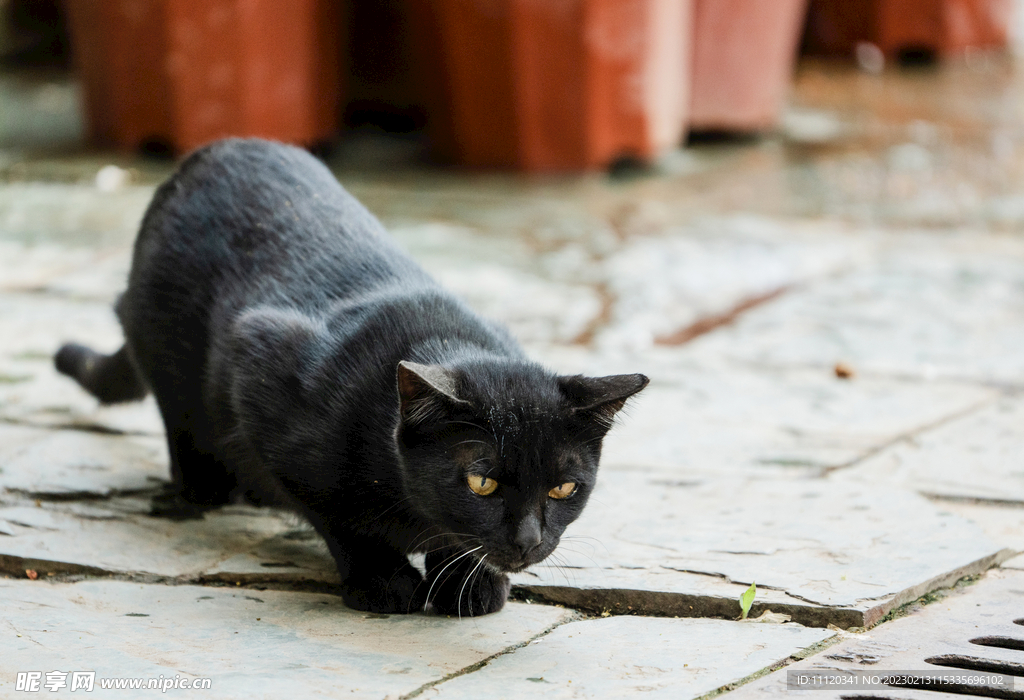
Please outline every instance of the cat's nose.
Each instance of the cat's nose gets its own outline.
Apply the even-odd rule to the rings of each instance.
[[[519,523],[514,541],[519,548],[524,557],[541,543],[542,539],[540,519],[537,514],[528,514]]]

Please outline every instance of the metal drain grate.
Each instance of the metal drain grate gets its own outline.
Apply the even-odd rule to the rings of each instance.
[[[843,641],[819,655],[803,660],[730,693],[727,700],[746,700],[756,698],[806,696],[807,700],[939,700],[967,695],[1005,700],[1024,700],[1024,618],[1019,616],[1024,609],[1024,571],[992,570],[982,581],[952,594],[907,616]],[[855,677],[888,677],[887,686],[862,687],[846,682],[826,687],[787,686],[798,674],[829,675],[850,681]],[[1006,684],[975,685],[958,681],[966,674],[1004,674]],[[913,680],[923,675],[933,677],[925,684]],[[933,678],[948,675],[950,679],[944,682]]]

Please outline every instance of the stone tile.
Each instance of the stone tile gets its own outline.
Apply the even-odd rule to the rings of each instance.
[[[113,305],[119,295],[125,291],[130,266],[131,250],[126,247],[98,250],[93,260],[87,265],[68,271],[44,281],[38,290],[45,293],[78,300],[92,300]]]
[[[862,231],[857,232],[829,223],[783,220],[751,215],[702,219],[684,226],[666,226],[663,230],[642,235],[626,235],[622,245],[602,258],[599,277],[612,301],[605,320],[594,336],[596,347],[649,350],[658,339],[667,338],[706,317],[724,314],[743,302],[869,261],[874,247],[874,237]]]
[[[92,183],[81,185],[46,182],[17,182],[4,184],[0,189],[0,238],[32,244],[40,243],[103,248],[110,246],[128,246],[133,241],[143,214],[155,189],[148,186],[130,186],[111,193],[99,192]],[[96,171],[90,168],[89,177],[94,177]]]
[[[27,505],[15,504],[0,508],[0,526],[6,536],[0,538],[0,572],[24,577],[26,568],[51,573],[123,574],[165,578],[181,582],[216,580],[232,582],[290,582],[313,581],[336,583],[336,568],[321,539],[293,515],[243,506],[229,506],[205,514],[202,519],[178,522],[149,516],[146,499],[112,499],[106,502]]]
[[[35,291],[45,286],[50,280],[81,268],[95,261],[97,254],[95,250],[83,247],[71,248],[54,244],[44,244],[30,245],[23,242],[0,239],[0,292],[25,291]]]
[[[519,338],[534,341],[568,343],[581,334],[601,312],[601,300],[598,293],[584,281],[566,282],[567,275],[549,275],[544,264],[523,240],[514,236],[501,238],[462,226],[428,224],[395,228],[395,236],[438,281],[487,318],[501,321]]]
[[[1024,570],[1024,555],[1019,555],[1004,562],[1001,566],[1001,568],[1009,569]]]
[[[324,594],[191,586],[157,586],[106,580],[64,584],[0,579],[0,626],[5,653],[0,658],[0,695],[12,693],[18,671],[96,671],[97,684],[92,697],[124,697],[125,690],[100,691],[97,679],[117,677],[212,678],[211,698],[308,697],[396,698],[527,641],[573,616],[566,610],[548,606],[511,604],[498,614],[463,621],[423,614],[388,616],[366,614],[346,608],[340,598]]]
[[[738,596],[752,581],[768,593],[756,601],[754,615],[766,609],[791,615],[795,621],[812,625],[871,626],[893,608],[970,573],[982,571],[1014,553],[991,541],[981,529],[912,492],[844,483],[827,479],[758,480],[724,479],[702,484],[668,479],[660,473],[619,472],[605,471],[583,517],[572,526],[549,566],[541,565],[515,578],[516,584],[549,599],[593,609],[622,609],[631,605],[642,611],[676,615],[703,614],[739,616]]]
[[[728,696],[735,700],[776,697],[802,697],[827,700],[843,697],[878,696],[880,691],[862,691],[855,696],[851,687],[800,691],[787,689],[786,672],[820,670],[840,673],[863,670],[881,674],[890,671],[916,671],[927,670],[961,674],[971,667],[953,659],[938,665],[936,657],[948,656],[967,657],[1003,666],[1011,675],[1019,675],[1021,651],[971,643],[972,639],[989,636],[1011,637],[1024,644],[1024,630],[1013,621],[1020,618],[1024,592],[1024,571],[993,570],[979,583],[965,587],[904,617],[887,623],[865,634],[853,635],[819,654],[793,664],[740,688]],[[885,697],[912,698],[916,700],[938,696],[933,692],[896,688],[883,691]]]
[[[613,355],[603,362],[600,354],[554,352],[537,354],[560,371],[579,373],[645,372],[653,383],[632,401],[606,441],[602,464],[607,468],[644,468],[670,472],[680,478],[694,478],[698,473],[713,476],[725,472],[790,475],[846,465],[898,438],[997,397],[995,390],[958,383],[936,381],[928,383],[864,377],[853,381],[840,380],[829,370],[764,371],[726,362],[690,359],[680,352]]]
[[[886,483],[914,489],[924,494],[953,499],[978,499],[1024,506],[1024,468],[1019,457],[1024,451],[1024,435],[1020,429],[1024,422],[1024,399],[1017,397],[1004,397],[980,409],[932,430],[924,431],[860,464],[844,475],[850,479],[873,482],[884,479]]]
[[[44,427],[67,427],[121,433],[144,434],[161,436],[165,433],[154,398],[148,396],[144,401],[103,406],[73,380],[56,372],[51,355],[31,350],[27,355],[10,359],[0,358],[0,420],[21,424]]]
[[[900,238],[876,266],[813,284],[747,313],[735,324],[697,340],[692,351],[714,357],[728,357],[771,366],[813,365],[828,369],[841,360],[860,373],[881,373],[919,378],[952,377],[1018,385],[1024,375],[1024,358],[1015,350],[1024,344],[1024,304],[1019,293],[1024,280],[1024,240],[973,233],[942,238],[940,244],[931,236]]]
[[[936,501],[936,505],[944,512],[953,513],[979,526],[990,539],[1003,547],[1024,553],[1024,509],[1019,506],[1009,506],[941,499]]]
[[[445,682],[426,691],[423,697],[445,700],[463,698],[513,699],[542,696],[546,698],[622,698],[640,694],[646,697],[680,700],[699,697],[764,669],[836,634],[827,630],[803,628],[797,625],[752,624],[715,620],[639,618],[624,616],[568,623],[514,652],[493,659],[480,669]]]
[[[99,301],[74,301],[37,294],[0,294],[0,328],[4,329],[0,337],[0,357],[13,358],[32,358],[51,357],[63,343],[72,340],[91,346],[101,352],[113,352],[123,344],[123,336],[113,310],[114,299]]]
[[[528,234],[506,222],[504,226],[480,224],[474,227],[454,223],[408,224],[396,226],[393,233],[431,273],[485,315],[505,323],[525,342],[592,342],[603,348],[649,349],[657,337],[668,336],[707,315],[723,313],[744,300],[844,268],[867,255],[874,245],[872,236],[855,236],[841,227],[793,221],[781,222],[757,216],[719,217],[681,225],[670,216],[649,214],[640,203],[612,213],[609,221],[592,222],[580,232],[543,233],[532,229]]]
[[[100,249],[89,247],[71,247],[50,243],[29,244],[0,238],[0,292],[30,292],[36,294],[46,293],[79,299],[90,299],[112,304],[117,294],[125,289],[130,262],[131,250],[127,247]]]
[[[167,448],[163,437],[138,435],[119,436],[79,430],[50,430],[0,424],[0,488],[34,498],[57,499],[106,497],[112,494],[154,489],[169,480]]]

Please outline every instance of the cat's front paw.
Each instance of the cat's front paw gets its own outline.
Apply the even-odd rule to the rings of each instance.
[[[432,596],[430,601],[435,612],[444,615],[466,617],[482,615],[496,612],[502,609],[508,597],[511,585],[507,576],[484,569],[467,581],[462,578],[455,580],[450,579],[444,582]]]
[[[421,611],[425,602],[425,589],[422,575],[413,567],[408,564],[391,575],[372,575],[365,577],[350,577],[343,585],[342,596],[344,603],[351,608],[369,612],[389,614],[403,614]]]

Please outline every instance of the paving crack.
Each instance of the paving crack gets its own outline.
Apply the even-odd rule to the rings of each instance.
[[[965,504],[1009,508],[1024,508],[1024,501],[1017,499],[1003,499],[983,497],[963,496],[920,491],[919,493],[926,498],[933,501],[940,502],[961,503]]]
[[[710,700],[723,694],[734,690],[753,681],[775,672],[794,663],[818,654],[837,644],[844,639],[844,635],[838,632],[834,635],[793,654],[788,657],[740,679],[726,684],[693,700]]]
[[[570,341],[571,344],[588,345],[592,343],[599,331],[608,325],[611,321],[614,307],[617,300],[608,285],[602,282],[592,285],[600,301],[600,308],[598,314],[593,317],[579,334]]]
[[[20,418],[0,415],[0,423],[22,427],[26,427],[44,430],[67,430],[117,436],[141,436],[145,437],[162,436],[162,432],[157,432],[138,430],[125,430],[98,423],[85,421],[60,423],[40,423]]]
[[[6,491],[11,494],[36,501],[53,502],[98,501],[106,501],[121,497],[151,496],[158,494],[163,488],[162,484],[157,486],[134,489],[113,489],[107,492],[77,491],[56,492],[46,491],[35,491],[26,489],[5,487]]]
[[[1005,394],[998,394],[978,401],[961,410],[948,414],[928,423],[913,428],[899,434],[880,444],[870,448],[852,459],[845,462],[820,468],[816,474],[816,478],[823,478],[837,471],[848,469],[854,467],[900,443],[908,442],[925,433],[961,419],[981,410],[1005,397]]]
[[[410,693],[400,696],[398,700],[407,700],[416,697],[429,690],[453,679],[473,673],[487,666],[496,658],[512,653],[548,635],[558,628],[566,624],[586,619],[585,615],[574,613],[548,627],[527,640],[508,647],[477,662],[434,681],[428,682]]]
[[[723,326],[731,324],[737,320],[743,313],[767,303],[777,298],[793,289],[795,285],[784,285],[768,292],[745,298],[724,312],[701,317],[689,325],[670,334],[655,338],[655,345],[672,346],[682,345]]]
[[[636,589],[614,588],[588,589],[571,587],[519,585],[512,590],[518,595],[599,615],[637,615],[657,617],[739,619],[741,612],[738,596],[729,596]],[[792,621],[808,627],[826,627],[833,625],[845,629],[864,626],[864,610],[801,602],[755,601],[748,615],[755,617],[769,611],[789,615]]]

